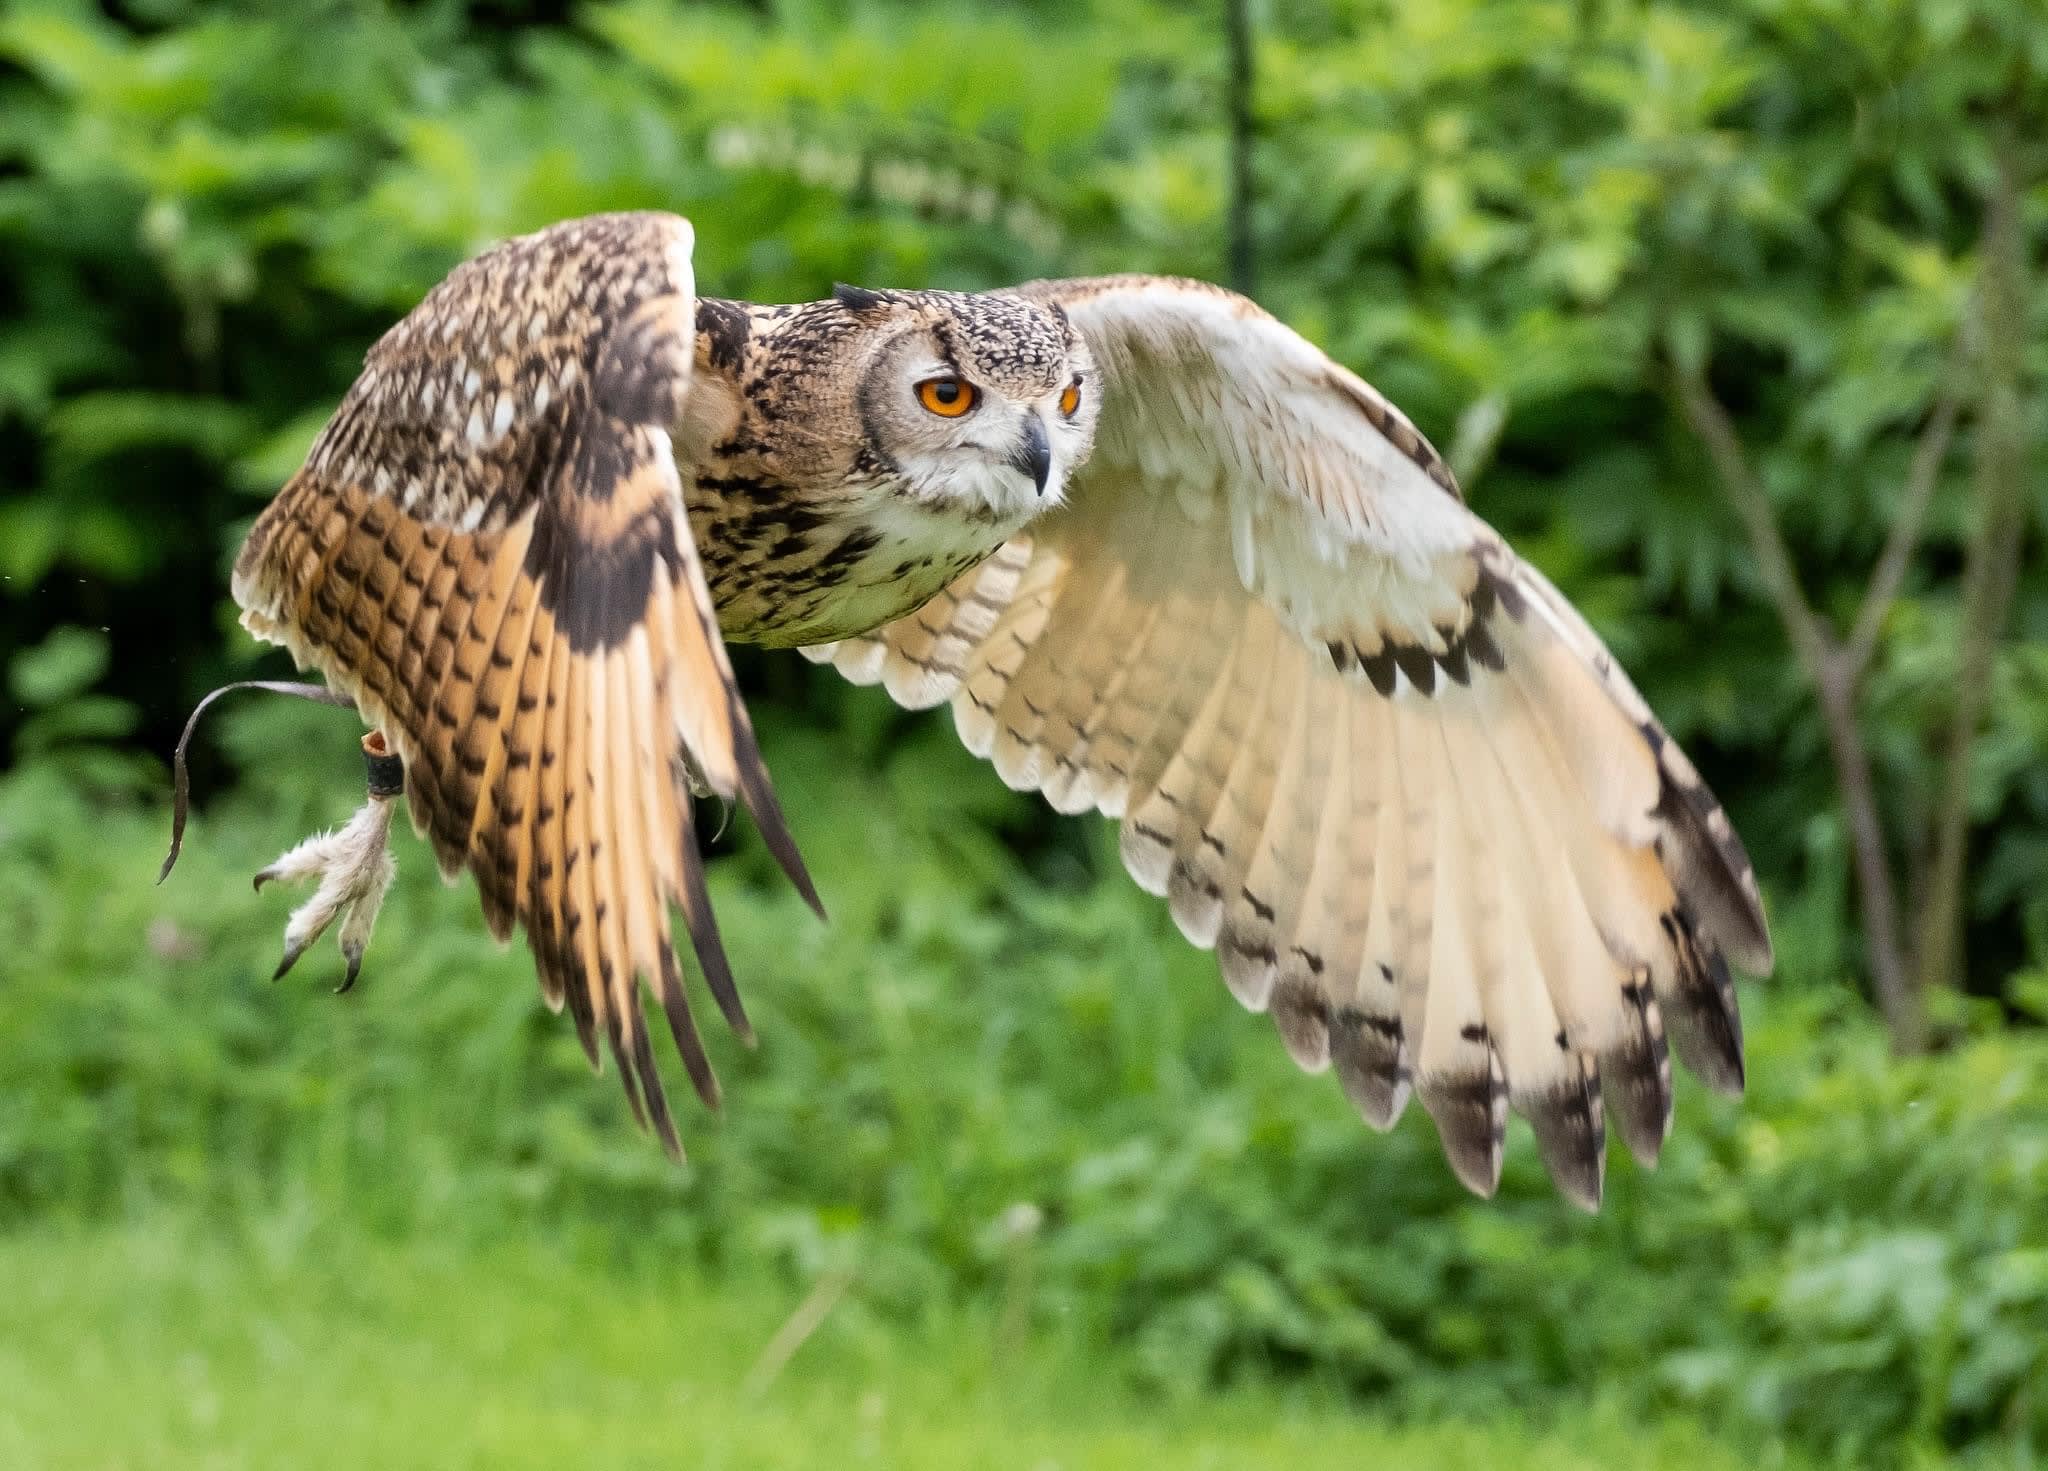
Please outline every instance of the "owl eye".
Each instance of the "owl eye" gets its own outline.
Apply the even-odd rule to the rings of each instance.
[[[1078,409],[1080,401],[1080,390],[1078,384],[1070,384],[1063,390],[1059,400],[1059,410],[1064,417],[1071,418]]]
[[[927,379],[916,386],[916,392],[921,405],[932,413],[949,418],[960,417],[974,408],[978,400],[978,392],[972,385],[953,377]]]

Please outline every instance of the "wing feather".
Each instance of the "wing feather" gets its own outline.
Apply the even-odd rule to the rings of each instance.
[[[1012,682],[998,718],[1001,729],[993,762],[1002,772],[1005,741],[1017,740],[1024,749],[1010,759],[1016,774],[1004,778],[1012,784],[1044,791],[1057,808],[1071,797],[1076,768],[1073,757],[1076,746],[1085,740],[1085,721],[1095,683],[1116,654],[1106,636],[1130,622],[1123,578],[1114,571],[1075,588],[1071,582],[1056,609],[1047,634],[1038,641],[1026,666]]]
[[[1086,579],[1063,576],[1048,602],[1044,625],[1009,676],[995,714],[995,741],[989,759],[1005,783],[1018,790],[1036,790],[1053,775],[1048,750],[1058,731],[1047,727],[1060,690],[1073,680],[1074,668],[1104,611],[1118,606],[1119,582],[1113,573],[1107,577]]]
[[[1598,1204],[1608,1114],[1634,1153],[1653,1161],[1671,1118],[1666,1016],[1686,1062],[1717,1088],[1741,1087],[1740,1027],[1728,962],[1767,972],[1771,953],[1752,871],[1725,816],[1582,618],[1463,504],[1447,468],[1419,432],[1375,391],[1240,297],[1202,284],[1126,276],[1018,288],[1068,315],[1101,380],[1092,457],[1068,479],[1067,501],[1007,549],[981,621],[963,629],[959,605],[973,573],[910,618],[814,655],[917,706],[951,695],[961,738],[1014,785],[1039,788],[1060,811],[1094,808],[1120,820],[1123,862],[1195,944],[1216,945],[1225,979],[1246,1004],[1263,1007],[1303,1067],[1330,1066],[1367,1123],[1390,1128],[1414,1091],[1435,1123],[1459,1179],[1483,1194],[1497,1186],[1508,1108],[1528,1116],[1553,1179],[1580,1205]]]
[[[1418,865],[1411,845],[1409,874],[1411,911],[1428,912],[1428,924],[1411,926],[1411,966],[1403,975],[1404,1021],[1420,1013],[1415,1092],[1434,1121],[1454,1171],[1468,1188],[1487,1197],[1497,1188],[1507,1112],[1505,1075],[1486,1022],[1481,991],[1477,900],[1485,885],[1475,870],[1459,794],[1451,787],[1441,730],[1427,729],[1419,719],[1411,728],[1421,749],[1403,744],[1430,773],[1426,800],[1419,794],[1409,805],[1411,838],[1426,829],[1430,861],[1426,869]],[[1416,932],[1426,932],[1427,940],[1418,944]]]
[[[953,701],[956,728],[968,750],[979,756],[991,757],[1000,735],[999,713],[1010,685],[1045,628],[1066,577],[1068,565],[1063,557],[1050,554],[1034,556],[1013,594],[968,662],[959,693]]]
[[[531,861],[534,758],[540,742],[538,692],[546,675],[545,648],[536,641],[542,617],[534,587],[523,577],[511,576],[509,582],[510,611],[500,622],[477,703],[483,720],[477,732],[486,761],[478,783],[480,797],[466,840],[487,922],[496,938],[509,938]],[[503,559],[509,569],[516,560],[510,556]]]
[[[887,637],[872,635],[801,647],[799,652],[814,663],[830,663],[845,677],[857,685],[884,684],[890,696],[907,709],[926,709],[947,701],[959,689],[975,650],[986,641],[998,616],[1010,605],[1032,556],[1030,537],[1022,534],[1001,545],[994,554],[966,572],[915,613],[890,626]]]
[[[1143,888],[1166,898],[1180,853],[1196,843],[1201,817],[1190,815],[1198,806],[1206,814],[1207,754],[1234,693],[1250,683],[1255,623],[1239,628],[1214,664],[1192,660],[1181,668],[1170,687],[1166,704],[1133,777],[1132,802],[1121,828],[1121,851],[1126,868]],[[1191,941],[1201,943],[1177,913],[1175,917]]]
[[[1350,979],[1350,1009],[1357,1019],[1355,1070],[1346,1080],[1347,1091],[1372,1127],[1389,1130],[1401,1116],[1413,1091],[1416,1048],[1420,1041],[1419,1021],[1404,1002],[1413,988],[1403,983],[1413,972],[1405,895],[1409,871],[1410,804],[1404,791],[1396,713],[1391,707],[1354,703],[1354,794],[1349,842],[1348,888],[1332,929],[1338,974]]]
[[[693,769],[713,792],[745,802],[782,867],[815,908],[817,900],[769,782],[721,640],[686,516],[668,432],[680,416],[694,353],[689,224],[671,215],[593,216],[509,242],[459,268],[371,350],[364,371],[299,472],[258,520],[237,562],[233,588],[248,627],[348,693],[405,757],[412,815],[447,873],[470,867],[494,934],[524,926],[547,1003],[570,1010],[587,1056],[611,1052],[635,1114],[680,1153],[637,995],[643,980],[655,992],[698,1093],[715,1102],[717,1082],[692,1023],[669,935],[669,905],[681,907],[710,990],[735,1027],[746,1028],[706,895],[685,780]]]
[[[1275,639],[1253,654],[1253,680],[1226,701],[1203,768],[1214,780],[1206,810],[1186,814],[1198,820],[1192,845],[1183,842],[1169,887],[1169,901],[1184,932],[1205,948],[1213,948],[1220,934],[1227,902],[1242,886],[1242,877],[1252,862],[1271,807],[1277,757],[1271,747],[1290,733],[1287,724],[1273,714],[1295,706],[1300,660],[1298,652]]]
[[[1126,688],[1154,636],[1162,611],[1158,605],[1139,604],[1130,609],[1131,616],[1107,627],[1088,654],[1091,661],[1067,688],[1060,712],[1076,735],[1056,762],[1058,769],[1044,791],[1054,810],[1071,814],[1099,807],[1115,816],[1121,813],[1122,791],[1128,768],[1117,760],[1119,751],[1128,757],[1128,742],[1121,741],[1113,716],[1125,703]]]
[[[1226,967],[1240,954],[1270,973],[1272,993],[1281,1000],[1275,1023],[1295,1015],[1322,1014],[1321,1056],[1282,1033],[1296,1062],[1314,1071],[1334,1065],[1348,1096],[1358,1081],[1361,1014],[1354,1003],[1359,986],[1355,966],[1347,973],[1330,953],[1324,937],[1336,931],[1335,906],[1347,885],[1346,863],[1359,781],[1352,762],[1337,755],[1350,750],[1350,702],[1332,699],[1318,680],[1305,680],[1295,785],[1275,796],[1275,805],[1292,814],[1290,842],[1265,841],[1240,894],[1250,915],[1241,938],[1227,930],[1219,943],[1219,961]],[[1370,875],[1360,875],[1355,888],[1370,886]],[[1270,940],[1258,940],[1262,920]]]
[[[1291,934],[1307,872],[1304,859],[1313,861],[1318,804],[1303,799],[1305,781],[1319,786],[1328,775],[1318,729],[1327,717],[1317,709],[1313,684],[1305,675],[1299,651],[1287,651],[1293,693],[1275,727],[1282,732],[1269,789],[1243,803],[1243,819],[1258,826],[1242,834],[1235,849],[1241,862],[1230,880],[1218,880],[1226,900],[1216,948],[1220,967],[1233,993],[1252,1010],[1266,1010],[1279,974],[1278,937]],[[1318,1050],[1313,1037],[1303,1037],[1307,1050],[1296,1052],[1296,1061],[1313,1071],[1328,1064],[1327,1036]]]

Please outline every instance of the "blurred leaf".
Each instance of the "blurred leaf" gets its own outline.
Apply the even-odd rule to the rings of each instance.
[[[9,685],[16,697],[36,709],[51,707],[80,694],[106,674],[110,658],[110,645],[105,633],[68,626],[54,631],[41,644],[17,653],[8,666]]]

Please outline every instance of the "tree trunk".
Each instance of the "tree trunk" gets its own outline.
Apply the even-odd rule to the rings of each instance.
[[[1903,1056],[1917,1054],[1927,1045],[1924,992],[1914,984],[1900,941],[1895,887],[1872,773],[1857,714],[1857,685],[1839,649],[1828,656],[1814,684],[1835,771],[1856,873],[1861,927],[1872,986],[1886,1023],[1894,1053]]]
[[[1921,986],[1960,986],[1966,977],[1965,912],[1971,766],[1976,742],[1988,703],[1998,644],[2010,611],[2025,531],[2025,427],[2022,394],[2024,336],[2028,305],[2020,204],[2023,189],[2016,140],[2009,120],[2000,130],[1996,150],[1997,173],[1987,212],[1978,303],[1982,364],[1974,474],[1977,512],[1964,567],[1958,667],[1942,790],[1933,815],[1932,856],[1917,948]]]
[[[1228,274],[1232,288],[1246,296],[1254,295],[1256,270],[1252,226],[1253,64],[1252,33],[1247,0],[1225,0],[1226,39],[1228,52],[1227,108],[1229,116]]]

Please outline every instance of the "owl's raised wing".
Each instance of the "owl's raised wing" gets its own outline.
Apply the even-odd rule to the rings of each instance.
[[[1066,311],[1100,367],[1097,444],[1057,510],[921,610],[869,637],[807,652],[915,707],[951,699],[960,736],[1015,788],[1041,790],[1056,808],[1120,817],[1123,861],[1197,946],[1215,946],[1228,985],[1249,1008],[1268,1011],[1297,1063],[1334,1069],[1367,1121],[1385,1129],[1418,1093],[1461,1180],[1480,1194],[1496,1187],[1508,1107],[1528,1116],[1553,1179],[1589,1209],[1602,1192],[1606,1109],[1637,1156],[1653,1160],[1670,1126],[1667,1025],[1685,1062],[1718,1090],[1742,1088],[1740,1018],[1726,960],[1767,972],[1771,950],[1751,867],[1723,812],[1582,618],[1462,502],[1448,469],[1411,423],[1370,387],[1240,296],[1196,282],[1124,277],[1031,284],[1020,293]]]
[[[471,869],[495,935],[523,924],[550,1005],[568,1004],[594,1066],[603,1034],[636,1114],[680,1154],[637,996],[639,978],[653,986],[699,1095],[715,1104],[718,1087],[688,1010],[670,935],[668,904],[681,906],[708,986],[733,1027],[749,1033],[705,890],[685,776],[685,760],[714,792],[743,799],[792,880],[818,903],[773,795],[724,651],[687,521],[668,431],[680,415],[693,361],[694,307],[690,224],[672,215],[591,216],[508,242],[458,268],[370,350],[364,371],[294,477],[257,521],[236,563],[232,586],[248,629],[320,671],[394,741],[405,761],[414,824],[430,838],[445,875]]]

